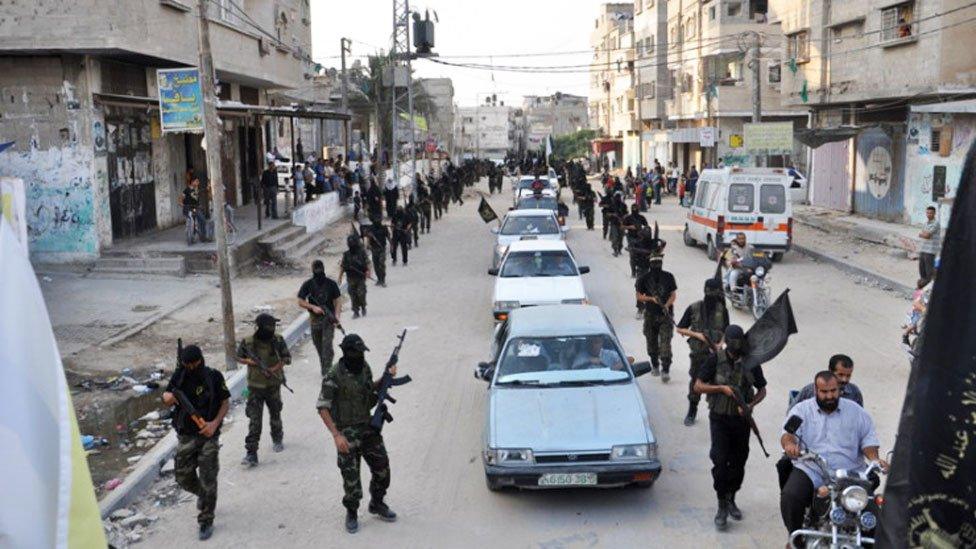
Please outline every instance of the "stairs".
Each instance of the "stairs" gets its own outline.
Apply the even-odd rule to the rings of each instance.
[[[259,240],[258,244],[262,247],[267,255],[277,261],[290,263],[296,262],[324,244],[328,241],[323,231],[307,233],[305,227],[289,225],[286,228],[275,232]]]
[[[169,276],[185,277],[187,272],[185,257],[177,255],[162,255],[158,256],[140,255],[123,252],[106,252],[95,262],[91,269],[91,273],[104,274],[111,274]]]

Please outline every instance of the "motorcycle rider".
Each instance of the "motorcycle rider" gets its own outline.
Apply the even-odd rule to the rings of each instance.
[[[859,387],[850,381],[853,374],[853,360],[848,356],[844,354],[836,354],[830,357],[828,364],[828,368],[836,377],[838,381],[840,393],[840,397],[852,400],[863,407],[863,397]],[[816,392],[814,384],[810,383],[803,387],[799,392],[793,402],[793,405],[804,400],[815,398]]]
[[[789,534],[803,527],[804,516],[816,493],[820,497],[826,497],[829,492],[819,467],[798,458],[805,452],[816,453],[825,460],[829,469],[864,470],[866,460],[878,462],[884,472],[889,466],[879,455],[879,443],[870,415],[854,401],[840,398],[840,385],[836,375],[827,369],[816,374],[814,381],[817,396],[794,405],[789,416],[797,416],[803,421],[795,435],[784,430],[781,437],[781,445],[786,455],[793,460],[793,468],[781,492],[780,503],[781,517]]]
[[[734,238],[724,256],[725,265],[728,270],[726,281],[726,289],[735,290],[740,287],[739,279],[741,275],[740,265],[743,259],[750,257],[753,252],[753,247],[748,244],[745,233],[740,232]]]

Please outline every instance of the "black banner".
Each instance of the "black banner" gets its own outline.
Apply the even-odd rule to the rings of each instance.
[[[478,207],[478,213],[485,223],[490,223],[490,222],[498,219],[497,215],[491,207],[483,196]]]
[[[787,289],[776,300],[753,325],[746,333],[748,344],[748,354],[743,360],[743,366],[748,370],[774,359],[786,346],[789,336],[798,332]]]
[[[976,165],[976,145],[969,150],[954,202],[951,218],[944,240],[940,265],[922,325],[920,339],[915,348],[918,352],[912,367],[889,476],[878,536],[878,547],[976,547],[976,339],[973,335],[976,324],[976,293],[972,290],[976,276]]]

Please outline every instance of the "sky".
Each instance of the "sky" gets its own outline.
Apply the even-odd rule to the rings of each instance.
[[[426,8],[437,13],[440,22],[435,25],[435,50],[443,61],[453,63],[474,63],[493,66],[503,65],[524,67],[586,65],[591,58],[589,39],[601,0],[495,0],[480,2],[469,0],[410,0],[411,9],[422,13]],[[342,36],[352,39],[352,56],[363,56],[374,53],[380,48],[389,51],[392,32],[392,0],[311,0],[313,55],[315,61],[327,67],[339,67],[340,40]],[[482,103],[486,95],[494,93],[508,105],[521,105],[522,95],[549,95],[557,91],[586,96],[588,92],[588,74],[585,66],[567,74],[543,74],[455,67],[419,60],[413,63],[415,75],[421,77],[450,77],[455,87],[455,102],[462,107]],[[524,57],[503,57],[507,54],[544,53],[548,55]]]

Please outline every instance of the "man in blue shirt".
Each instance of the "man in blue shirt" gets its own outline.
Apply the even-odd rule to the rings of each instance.
[[[794,406],[789,415],[798,417],[803,420],[795,435],[784,431],[781,437],[781,444],[787,456],[793,459],[794,467],[781,492],[780,506],[783,521],[788,533],[801,528],[806,509],[810,504],[815,492],[823,498],[827,491],[821,471],[813,463],[796,459],[805,452],[816,453],[825,460],[829,469],[864,470],[866,460],[879,462],[885,471],[889,465],[879,457],[879,443],[872,420],[867,412],[853,400],[840,398],[840,387],[836,375],[829,371],[821,371],[816,375],[814,382],[816,393],[815,398],[802,401]]]

